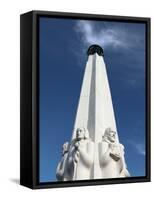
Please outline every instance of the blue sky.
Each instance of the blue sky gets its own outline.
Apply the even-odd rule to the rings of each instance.
[[[132,176],[145,176],[145,24],[99,21],[95,21],[47,18],[41,17],[40,20],[40,70],[40,157],[40,182],[56,181],[56,168],[61,156],[62,144],[67,141],[70,141],[82,82],[87,56],[86,52],[88,47],[92,44],[96,43],[104,48],[104,59],[106,64],[108,76],[112,97],[120,142],[125,145],[125,156],[128,169]]]

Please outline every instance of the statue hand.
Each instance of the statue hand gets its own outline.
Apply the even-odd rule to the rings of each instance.
[[[119,145],[118,144],[111,143],[110,142],[109,147],[112,151],[119,151]]]
[[[74,161],[77,162],[78,162],[80,154],[79,155],[79,151],[76,151],[75,155],[74,156]]]
[[[113,155],[111,156],[118,158],[116,159],[120,159],[121,155],[120,151],[119,146],[118,144],[114,144],[110,143],[109,146],[109,147],[111,151],[109,152],[111,152],[110,155]]]
[[[117,148],[119,146],[117,144],[113,143],[109,143],[109,147],[112,149]]]
[[[79,142],[76,142],[74,145],[76,150],[78,150],[79,146]]]

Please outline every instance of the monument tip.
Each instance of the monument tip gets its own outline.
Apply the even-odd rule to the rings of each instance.
[[[100,56],[104,56],[103,50],[102,47],[96,44],[91,45],[88,49],[87,52],[88,57],[90,55],[92,55],[96,53]]]

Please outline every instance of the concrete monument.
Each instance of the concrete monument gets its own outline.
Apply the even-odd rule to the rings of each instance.
[[[117,129],[115,119],[112,101],[108,79],[104,59],[103,49],[97,45],[93,45],[89,47],[87,52],[88,56],[88,60],[86,65],[81,91],[77,110],[71,142],[68,146],[67,152],[63,155],[61,160],[57,168],[57,180],[75,180],[94,179],[111,178],[126,177],[130,176],[125,162],[124,153],[124,147],[119,141]],[[61,170],[64,168],[66,170]]]

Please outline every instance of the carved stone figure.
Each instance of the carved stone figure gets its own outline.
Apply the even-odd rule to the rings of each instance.
[[[63,144],[62,156],[61,160],[58,164],[56,171],[56,174],[57,180],[61,181],[65,181],[69,179],[69,174],[67,168],[67,161],[68,157],[69,143],[67,142]]]
[[[76,137],[72,142],[69,152],[69,164],[68,164],[70,169],[71,168],[71,164],[74,170],[74,174],[72,180],[77,180],[90,179],[90,175],[91,169],[93,163],[94,155],[94,143],[90,140],[88,131],[84,128],[78,128],[76,131]]]
[[[116,142],[116,132],[111,129],[112,128],[107,128],[105,131],[102,141],[99,145],[99,160],[102,173],[102,178],[111,178],[126,177],[130,176],[128,171],[126,165],[124,157],[124,148],[122,144]]]

